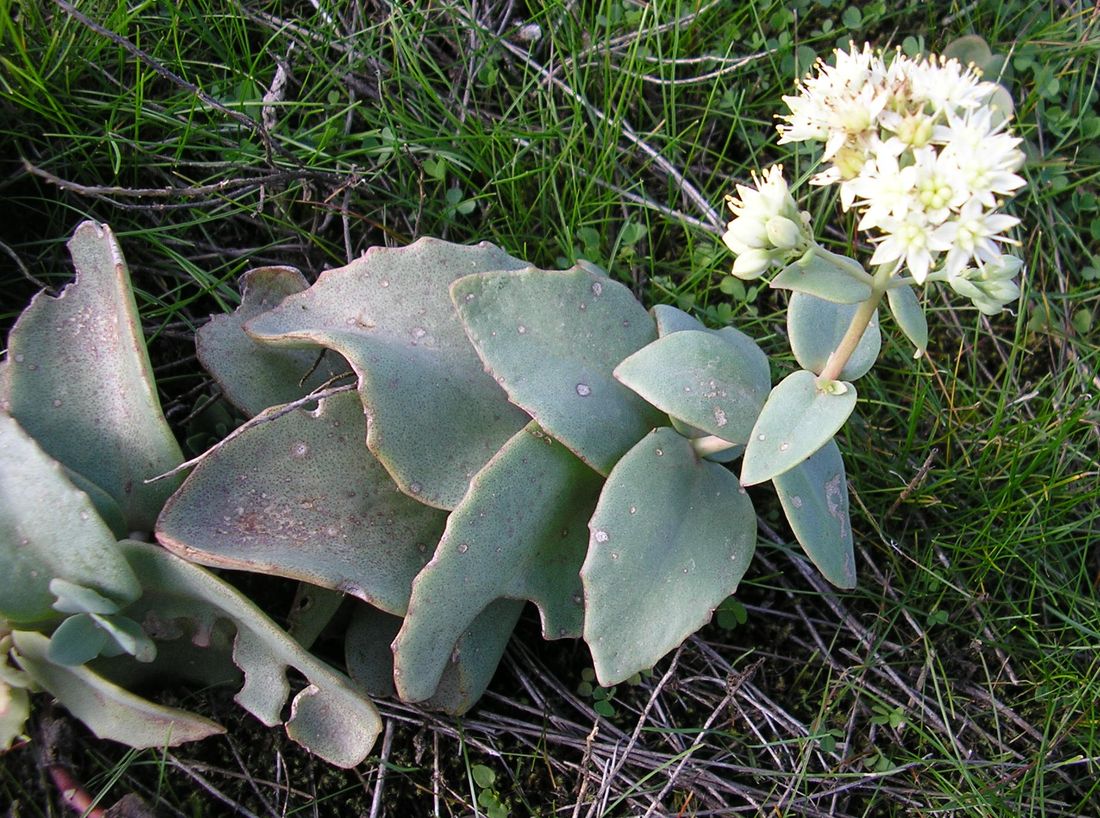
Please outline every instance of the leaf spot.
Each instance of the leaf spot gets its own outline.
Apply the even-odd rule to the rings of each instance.
[[[409,490],[410,494],[416,495],[420,494],[422,490],[422,486],[417,482],[412,482],[409,486]]]
[[[292,456],[297,459],[301,459],[307,457],[310,451],[309,445],[304,442],[300,441],[295,443],[292,449]]]
[[[603,290],[602,283],[597,281],[591,285],[591,291],[593,295],[597,297],[601,295]]]
[[[523,335],[527,333],[527,329],[525,325],[520,324],[519,326],[518,324],[517,330],[518,334]]]
[[[591,393],[591,388],[587,384],[583,383],[578,383],[575,388],[578,395],[582,397],[588,397]]]
[[[724,427],[728,422],[726,413],[724,411],[721,407],[715,406],[713,412],[715,422],[718,427]]]
[[[790,446],[789,442],[784,442],[780,444],[779,451],[783,452],[787,451],[790,447]]]
[[[791,497],[791,502],[795,509],[801,508],[803,504],[802,497],[795,495]]]
[[[594,540],[598,543],[604,543],[609,540],[609,536],[607,532],[601,529],[594,530],[593,536]]]
[[[469,543],[460,543],[457,547],[458,552],[463,554],[468,552],[469,548]]]

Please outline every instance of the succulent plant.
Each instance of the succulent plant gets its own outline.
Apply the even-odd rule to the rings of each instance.
[[[198,332],[199,358],[246,421],[177,476],[183,459],[161,414],[124,264],[109,228],[85,222],[70,243],[79,277],[58,299],[39,296],[14,328],[1,372],[0,562],[12,677],[45,687],[102,735],[149,745],[200,737],[220,729],[208,721],[136,700],[124,687],[159,670],[245,681],[236,699],[267,724],[277,723],[287,695],[286,667],[301,671],[309,685],[293,698],[289,735],[335,764],[355,764],[369,751],[379,724],[364,690],[461,713],[473,705],[488,684],[526,601],[535,603],[546,639],[585,638],[601,685],[613,685],[651,666],[706,622],[746,574],[756,544],[756,515],[744,485],[772,480],[798,541],[830,581],[848,588],[855,580],[844,466],[832,436],[852,411],[856,390],[844,380],[819,389],[813,372],[845,326],[845,307],[807,294],[794,351],[802,367],[772,389],[768,360],[752,340],[732,327],[714,330],[671,306],[646,310],[626,287],[587,263],[562,272],[536,269],[489,244],[465,247],[426,237],[401,249],[375,248],[345,267],[327,271],[311,286],[292,268],[268,267],[245,274],[238,312],[214,318]],[[299,632],[307,645],[346,597],[355,605],[345,637],[348,679],[315,658],[202,565],[285,576],[302,582],[301,599],[313,603]],[[877,325],[842,375],[853,380],[877,352]],[[151,530],[160,546],[125,539],[130,532]],[[68,630],[98,650],[73,651]],[[741,478],[727,464],[744,455]],[[88,707],[91,696],[112,707]]]

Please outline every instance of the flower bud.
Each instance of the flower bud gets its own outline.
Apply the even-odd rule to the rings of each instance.
[[[761,219],[754,216],[742,215],[727,224],[727,234],[744,246],[760,249],[768,248],[770,244],[768,232],[765,222]]]
[[[778,216],[768,220],[766,227],[767,238],[774,247],[784,250],[792,250],[801,243],[802,235],[798,225],[790,219],[782,216]]]
[[[738,256],[734,263],[732,270],[733,275],[743,280],[752,280],[761,276],[772,263],[772,255],[768,251],[760,249],[750,249]]]

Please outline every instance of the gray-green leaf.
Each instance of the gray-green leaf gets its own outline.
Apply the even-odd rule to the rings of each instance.
[[[908,285],[887,290],[887,297],[889,308],[897,325],[916,348],[914,358],[919,358],[926,350],[928,342],[928,326],[925,314],[912,287]]]
[[[51,636],[46,655],[50,662],[68,667],[75,667],[86,663],[99,655],[108,642],[108,634],[86,613],[71,615],[57,627]]]
[[[39,685],[45,689],[99,738],[112,740],[137,748],[161,748],[198,740],[224,732],[224,728],[209,720],[185,711],[155,704],[131,693],[83,666],[70,667],[55,663],[48,658],[49,640],[38,632],[16,631],[12,635],[16,651],[15,660]]]
[[[576,267],[567,271],[545,271],[531,268],[518,273],[488,273],[466,277],[454,283],[451,293],[471,341],[485,364],[515,404],[524,408],[542,427],[604,476],[621,456],[654,426],[667,422],[656,410],[613,378],[612,371],[624,358],[657,338],[653,321],[625,286],[587,269]]]
[[[368,754],[382,726],[379,716],[371,701],[348,679],[300,647],[240,592],[204,569],[179,558],[159,546],[125,540],[118,545],[140,579],[146,593],[124,613],[141,622],[156,621],[158,631],[175,634],[176,638],[189,631],[196,646],[208,643],[216,625],[227,619],[235,630],[232,649],[234,661],[244,674],[244,683],[234,700],[267,725],[281,724],[290,686],[285,674],[290,667],[303,676],[306,686],[291,700],[291,714],[286,724],[286,734],[326,761],[343,768],[358,765]]]
[[[595,505],[601,483],[600,476],[532,422],[509,442],[472,481],[467,496],[451,514],[436,554],[415,580],[406,620],[394,643],[397,689],[404,700],[419,701],[432,696],[457,641],[489,603],[499,598],[531,600],[539,607],[546,638],[580,636],[583,615],[583,598],[578,574],[588,542],[586,523]]]
[[[819,374],[823,371],[830,355],[840,343],[859,305],[831,303],[814,296],[796,292],[792,294],[788,307],[787,324],[791,347],[797,361],[803,368]],[[855,349],[841,371],[839,378],[846,380],[855,380],[868,372],[877,358],[881,345],[877,310]]]
[[[773,482],[787,518],[796,537],[806,554],[828,580],[840,588],[853,588],[856,583],[851,525],[844,465],[839,449],[834,440],[829,440],[823,447],[802,463],[774,478]]]
[[[445,524],[446,513],[420,503],[400,492],[365,444],[367,429],[358,394],[349,391],[321,400],[316,411],[292,410],[252,427],[219,447],[197,466],[176,495],[169,500],[158,523],[157,536],[166,547],[201,564],[287,576],[352,594],[395,614],[404,614],[413,578],[430,558]]]
[[[746,486],[754,485],[782,474],[802,462],[819,449],[838,431],[853,411],[857,398],[855,387],[850,383],[835,381],[820,389],[814,374],[803,369],[789,375],[772,390],[756,423],[746,449],[742,466],[741,483]]]
[[[630,356],[614,370],[615,377],[664,412],[699,429],[733,443],[745,443],[770,389],[770,377],[766,360],[747,354],[720,334],[707,331],[683,330],[666,335]]]
[[[69,245],[77,277],[57,298],[39,292],[21,315],[10,334],[7,359],[8,411],[48,454],[114,497],[131,530],[151,531],[157,512],[180,481],[169,479],[148,483],[144,481],[169,471],[182,461],[180,450],[162,414],[125,260],[110,227],[87,221],[78,226]]]
[[[652,665],[709,620],[720,603],[734,591],[746,570],[756,545],[756,521],[751,503],[735,476],[724,467],[697,457],[689,441],[668,427],[653,431],[620,460],[609,477],[590,524],[591,535],[588,555],[581,572],[586,597],[585,639],[592,652],[596,673],[601,685],[611,686]]]
[[[59,620],[50,580],[60,578],[118,603],[130,602],[142,592],[139,582],[116,547],[116,538],[98,516],[87,495],[74,487],[65,476],[62,467],[39,447],[10,416],[0,413],[0,574],[5,586],[0,598],[0,617],[18,625]]]
[[[771,280],[770,287],[805,293],[836,304],[855,304],[866,300],[871,294],[871,278],[856,261],[816,246],[799,259],[790,264]]]
[[[246,331],[261,342],[289,347],[324,346],[343,354],[358,375],[360,392],[369,421],[367,444],[404,492],[429,505],[450,510],[462,499],[470,479],[529,418],[512,404],[489,375],[467,339],[447,290],[454,279],[479,271],[520,269],[526,265],[489,243],[467,247],[424,237],[406,248],[371,248],[363,257],[342,268],[326,271],[308,291],[289,296],[277,307],[247,322]]]
[[[241,304],[233,314],[215,316],[196,332],[196,351],[201,364],[215,378],[225,398],[251,417],[268,407],[289,402],[305,395],[337,375],[350,371],[346,362],[332,350],[275,348],[245,334],[244,323],[274,308],[286,297],[306,290],[309,284],[299,271],[290,267],[273,266],[249,270],[240,278]]]
[[[444,672],[431,696],[422,702],[423,706],[459,716],[471,708],[483,694],[494,674],[525,603],[521,600],[500,598],[493,602],[480,613],[458,639],[451,650]],[[402,624],[402,620],[362,603],[356,605],[346,636],[346,659],[350,675],[373,696],[393,696],[396,691],[394,683],[394,658],[390,648]]]

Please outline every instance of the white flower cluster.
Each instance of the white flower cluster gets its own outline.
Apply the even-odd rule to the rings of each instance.
[[[728,224],[723,241],[737,257],[733,266],[733,275],[746,280],[758,278],[770,267],[783,265],[804,254],[814,241],[807,224],[808,217],[800,213],[783,176],[781,165],[770,167],[762,176],[753,174],[755,188],[737,185],[738,198],[730,196],[725,201],[736,217]]]
[[[934,269],[950,282],[967,276],[968,265],[999,272],[1020,266],[1002,255],[1001,244],[1014,242],[1003,234],[1019,220],[996,211],[1001,201],[1026,183],[1016,172],[1025,159],[1003,118],[990,106],[998,85],[980,80],[975,70],[941,58],[914,60],[897,53],[889,64],[866,44],[862,50],[836,51],[834,67],[821,63],[800,83],[798,95],[783,97],[791,113],[780,118],[781,143],[811,140],[823,142],[826,168],[811,181],[816,184],[839,184],[842,205],[860,212],[859,229],[871,232],[876,248],[870,264],[905,266],[917,282],[924,282]]]

